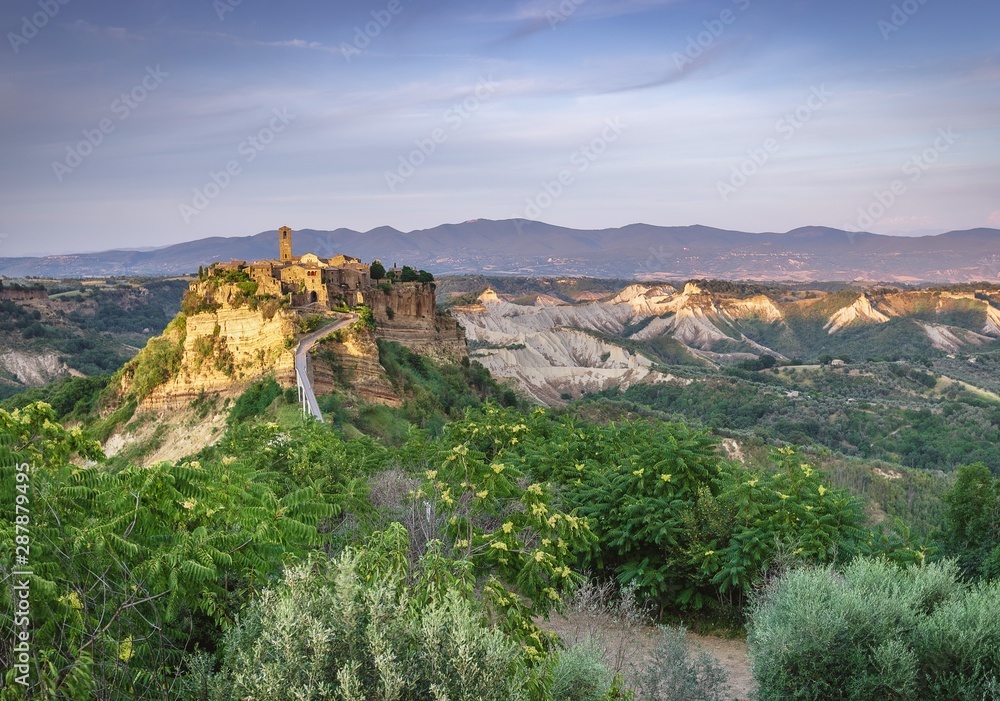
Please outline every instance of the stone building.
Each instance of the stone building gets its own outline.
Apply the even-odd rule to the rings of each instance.
[[[366,294],[371,290],[370,267],[357,258],[341,254],[325,260],[312,253],[294,257],[292,245],[292,230],[288,227],[283,227],[278,230],[279,246],[279,259],[257,261],[249,264],[243,261],[216,264],[211,267],[210,272],[223,272],[235,270],[245,271],[253,281],[258,282],[258,293],[290,298],[291,306],[327,309],[343,304],[355,306],[366,302]]]

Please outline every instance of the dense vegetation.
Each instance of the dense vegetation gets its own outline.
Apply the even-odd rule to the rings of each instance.
[[[789,367],[779,373],[730,370],[725,378],[704,374],[689,385],[674,383],[636,386],[624,392],[609,390],[598,397],[625,400],[735,435],[755,436],[767,441],[821,445],[845,455],[885,460],[909,467],[949,472],[967,462],[981,462],[1000,473],[1000,403],[955,385],[939,393],[937,378],[921,366],[891,363],[866,363],[822,370]]]
[[[513,683],[526,698],[545,698],[563,653],[536,624],[538,617],[566,606],[585,569],[633,590],[658,610],[739,610],[777,564],[840,565],[858,554],[882,554],[901,564],[924,562],[926,551],[888,540],[865,526],[857,500],[830,486],[792,450],[776,454],[768,472],[755,472],[722,459],[706,434],[681,425],[642,421],[602,427],[568,415],[483,404],[432,433],[415,428],[398,448],[364,437],[347,441],[321,424],[254,422],[254,415],[285,399],[266,381],[235,404],[239,416],[220,443],[180,463],[109,471],[99,465],[81,469],[68,461],[73,452],[98,459],[98,445],[57,425],[53,409],[38,404],[1,414],[2,430],[18,459],[3,461],[0,499],[12,504],[18,495],[15,462],[30,464],[33,659],[38,693],[61,698],[175,697],[221,699],[273,692],[268,698],[321,698],[335,690],[398,688],[403,698],[433,698],[432,689],[448,683],[484,698],[507,698]],[[13,571],[14,519],[0,521],[4,572]],[[506,660],[503,674],[474,660]],[[453,632],[446,644],[430,644],[443,629]],[[20,698],[11,676],[4,698]],[[605,689],[623,682],[608,673]],[[13,653],[9,642],[0,651],[6,662]],[[956,530],[971,523],[956,513]]]
[[[761,701],[795,698],[867,701],[874,699],[904,699],[920,701],[996,699],[1000,693],[1000,583],[969,585],[962,582],[954,565],[945,564],[903,569],[880,560],[861,559],[838,572],[828,568],[807,568],[794,571],[775,583],[757,599],[749,636]]]

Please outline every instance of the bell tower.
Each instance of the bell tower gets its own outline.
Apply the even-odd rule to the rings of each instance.
[[[279,229],[279,255],[281,262],[286,263],[292,263],[292,230],[288,227],[283,227]]]

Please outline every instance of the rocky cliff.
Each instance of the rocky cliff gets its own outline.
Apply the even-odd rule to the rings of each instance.
[[[130,398],[138,401],[140,411],[174,410],[188,406],[198,397],[236,398],[252,383],[271,374],[282,387],[295,387],[294,351],[300,331],[300,314],[279,304],[277,300],[251,296],[240,285],[215,282],[193,282],[184,302],[184,311],[160,338],[154,339],[121,373],[116,402],[109,403],[108,411]],[[423,355],[456,360],[466,354],[464,334],[453,317],[437,312],[433,284],[396,284],[385,290],[372,290],[367,294],[376,322],[376,332],[362,328],[334,332],[312,351],[312,378],[317,395],[347,389],[363,401],[394,405],[400,403],[379,360],[376,337],[398,342]]]
[[[295,386],[293,343],[299,331],[298,315],[283,308],[270,312],[245,304],[235,307],[230,303],[232,290],[220,289],[216,308],[179,316],[160,339],[153,339],[139,355],[125,367],[122,394],[139,398],[142,410],[176,409],[187,405],[197,397],[207,395],[225,399],[238,397],[249,385],[267,375],[273,374],[281,386]],[[169,370],[166,380],[145,391],[145,385],[158,378],[147,379],[146,373],[156,370],[156,353],[162,354]]]
[[[370,331],[346,330],[334,333],[322,340],[313,351],[312,376],[313,387],[317,395],[329,394],[347,389],[365,402],[401,407],[402,402],[393,389],[392,385],[379,361],[379,354],[374,334]]]
[[[20,286],[6,287],[0,280],[0,300],[21,301],[48,300],[49,296],[48,293],[44,287],[28,287]]]
[[[435,285],[431,283],[384,283],[366,294],[367,300],[373,312],[377,326],[377,337],[399,343],[418,353],[434,358],[456,361],[467,355],[465,336],[456,319],[447,313],[438,313],[436,306]]]

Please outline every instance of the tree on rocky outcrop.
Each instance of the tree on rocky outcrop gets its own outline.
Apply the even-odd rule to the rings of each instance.
[[[386,270],[383,264],[378,260],[374,260],[370,267],[370,276],[373,281],[377,281],[383,279],[386,274]]]

